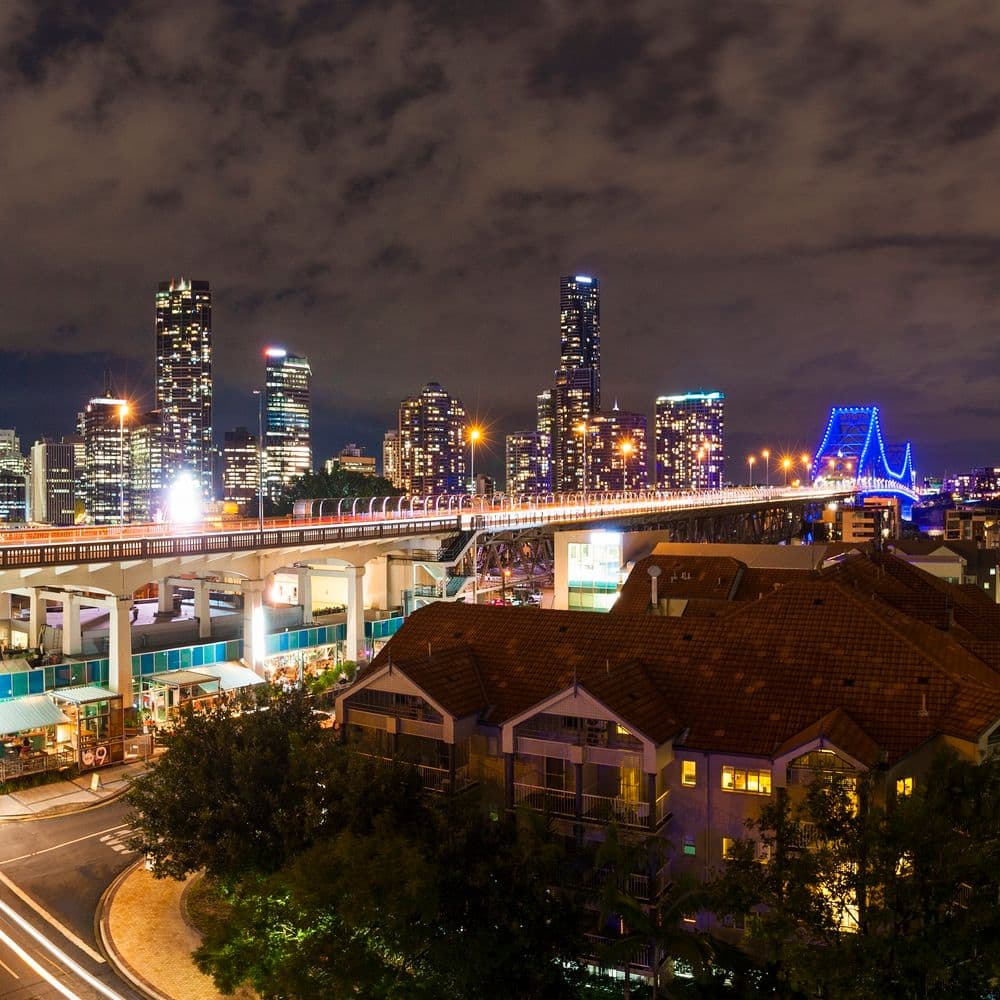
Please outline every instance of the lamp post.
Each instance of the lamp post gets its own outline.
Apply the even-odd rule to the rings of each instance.
[[[481,428],[474,427],[469,430],[470,457],[471,487],[470,493],[474,496],[477,492],[477,484],[475,474],[475,448],[482,435]]]
[[[127,403],[122,403],[119,408],[119,518],[121,526],[125,524],[125,518],[124,497],[125,493],[124,482],[124,420],[129,410]]]
[[[787,456],[782,459],[782,465],[785,475],[785,486],[787,489],[789,482],[789,473],[792,463],[791,459]]]
[[[804,453],[800,456],[805,472],[805,476],[807,480],[810,478],[812,463],[811,457],[808,453]]]
[[[764,449],[762,452],[762,456],[765,461],[765,485],[769,488],[769,463],[770,453],[769,449]]]
[[[752,455],[748,457],[747,461],[748,467],[748,486],[752,487],[753,483],[753,467],[756,461],[755,457]]]
[[[507,583],[511,575],[511,570],[505,567],[502,571],[502,590],[501,599],[504,606],[506,606],[506,595]]]
[[[629,440],[621,442],[620,449],[622,456],[622,470],[623,474],[622,485],[623,493],[629,489],[627,468],[628,466],[628,458],[634,449],[633,443]]]
[[[258,525],[262,545],[263,540],[264,520],[264,454],[263,431],[263,393],[260,389],[256,389],[252,392],[258,399],[258,440],[257,444],[258,470]]]

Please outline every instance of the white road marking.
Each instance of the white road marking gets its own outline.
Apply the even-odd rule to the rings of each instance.
[[[0,959],[0,966],[11,976],[16,979],[20,979],[20,975],[4,962]]]
[[[120,995],[108,987],[72,959],[19,914],[5,903],[0,902],[0,912],[15,922],[44,948],[59,960],[65,968],[70,970],[99,993],[111,1000],[125,1000]],[[68,992],[66,996],[75,996]]]
[[[88,945],[52,915],[34,899],[0,872],[0,882],[22,901],[91,959],[102,964],[106,963],[104,957]],[[16,914],[13,910],[4,903],[0,902],[0,911],[7,913]],[[22,919],[17,914],[18,921]]]
[[[69,1000],[83,1000],[78,995],[65,986],[45,968],[38,963],[35,959],[4,932],[0,929],[0,940],[5,944],[31,968],[57,991]]]
[[[126,828],[128,824],[119,824],[119,825],[81,837],[37,851],[11,858],[0,860],[0,865],[13,863],[22,860],[32,858],[53,851],[80,843],[86,840]]]

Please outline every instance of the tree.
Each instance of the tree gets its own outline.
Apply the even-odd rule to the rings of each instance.
[[[713,910],[721,914],[751,914],[747,943],[774,995],[837,998],[984,996],[995,990],[1000,968],[1000,919],[996,907],[1000,886],[998,835],[1000,831],[1000,764],[991,759],[979,765],[942,755],[908,798],[881,795],[884,774],[860,776],[855,790],[837,776],[815,775],[801,803],[795,807],[783,793],[750,825],[770,859],[763,863],[757,858],[753,839],[738,843],[710,890]]]
[[[403,492],[394,486],[386,479],[357,472],[334,468],[331,472],[321,471],[310,471],[298,477],[284,488],[280,496],[271,507],[271,513],[278,516],[291,514],[296,501],[309,499],[399,496]]]

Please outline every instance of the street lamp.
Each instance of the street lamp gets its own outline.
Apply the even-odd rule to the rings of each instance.
[[[765,461],[765,472],[766,478],[765,485],[769,488],[769,464],[770,452],[767,448],[762,451],[762,455]]]
[[[634,445],[630,440],[626,440],[621,443],[620,448],[622,456],[622,469],[623,473],[622,486],[623,491],[627,491],[629,488],[627,472],[628,457],[634,451]]]
[[[811,471],[812,463],[812,457],[807,453],[802,453],[800,457],[805,473],[806,478],[808,479]]]
[[[257,444],[258,466],[258,515],[259,529],[262,545],[264,526],[264,452],[263,429],[263,402],[264,398],[262,390],[254,388],[253,393],[258,399],[258,440]]]
[[[507,583],[511,575],[511,570],[505,567],[502,571],[502,591],[501,598],[502,602],[506,607],[506,593]]]
[[[754,456],[750,455],[747,460],[748,466],[748,486],[752,487],[753,483],[752,476],[753,478],[753,467],[756,460]]]
[[[477,485],[475,475],[475,446],[482,436],[481,428],[474,427],[469,430],[469,438],[471,458],[470,468],[471,474],[471,493],[474,495],[477,491]]]
[[[792,465],[792,459],[786,456],[782,460],[782,465],[785,475],[785,487],[788,488],[789,478],[789,472]]]
[[[125,495],[124,482],[124,421],[129,410],[128,403],[122,403],[119,408],[119,457],[120,461],[119,476],[119,516],[120,522],[123,526],[125,522],[124,493]]]

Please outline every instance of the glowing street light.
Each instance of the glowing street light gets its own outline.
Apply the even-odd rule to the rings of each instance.
[[[472,495],[477,492],[477,487],[475,475],[475,448],[476,444],[482,437],[482,430],[478,427],[471,427],[468,434],[470,449],[470,453],[471,491]]]
[[[770,450],[765,448],[762,452],[762,456],[765,461],[765,470],[766,480],[765,485],[769,487],[769,466]]]
[[[623,491],[629,490],[628,476],[627,472],[629,455],[634,451],[634,444],[629,440],[621,441],[620,448],[622,456],[622,468],[623,474],[622,485]]]
[[[787,489],[789,482],[789,472],[792,465],[792,461],[790,457],[786,456],[782,458],[782,466],[785,476],[785,486]]]
[[[753,475],[753,467],[756,461],[755,456],[751,455],[747,458],[748,470],[748,486],[753,486],[753,481],[752,479]]]
[[[168,500],[168,519],[175,524],[189,524],[200,520],[202,516],[202,504],[200,487],[191,474],[187,472],[182,472],[177,477],[169,489]]]

